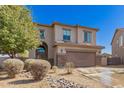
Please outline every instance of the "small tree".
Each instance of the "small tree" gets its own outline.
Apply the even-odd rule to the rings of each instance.
[[[26,50],[22,53],[20,53],[19,52],[18,57],[27,58],[29,57],[29,52],[30,51]]]
[[[21,53],[25,51],[26,50],[32,49],[37,47],[39,45],[40,41],[38,36],[38,32],[34,31],[33,28],[32,18],[30,12],[26,7],[22,6],[12,6],[9,5],[5,6],[0,6],[0,51],[7,54],[12,58],[16,57],[17,52],[18,53]]]

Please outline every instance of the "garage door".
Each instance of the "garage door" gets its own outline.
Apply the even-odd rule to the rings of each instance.
[[[79,67],[82,66],[94,66],[95,64],[95,60],[96,62],[95,58],[96,60],[96,54],[93,52],[77,52],[73,51],[75,52],[71,51],[67,51],[67,55],[68,61],[72,62],[76,65],[75,66]]]

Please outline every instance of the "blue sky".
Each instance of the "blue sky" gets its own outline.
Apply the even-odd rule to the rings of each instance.
[[[107,5],[105,6],[101,5],[97,6],[93,5],[80,5],[82,6],[76,5],[71,6],[67,5],[68,6],[64,5],[63,6],[59,5],[51,5],[53,6],[47,5],[42,5],[40,6],[27,6],[31,11],[32,12],[33,22],[43,23],[44,24],[50,24],[55,21],[62,22],[60,23],[75,25],[75,24],[79,24],[83,26],[87,26],[95,28],[99,28],[99,31],[97,33],[97,45],[101,45],[106,47],[105,48],[103,51],[104,52],[111,53],[111,41],[116,28],[124,28],[124,6],[111,6],[113,5],[107,6]]]

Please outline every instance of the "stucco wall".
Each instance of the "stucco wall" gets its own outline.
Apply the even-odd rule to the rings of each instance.
[[[93,52],[97,52],[98,50],[99,49],[87,48],[74,47],[70,47],[58,46],[57,48],[57,52],[61,51],[62,48],[63,50],[63,51],[67,49],[67,50],[71,49],[69,50],[76,50],[74,49],[81,51],[86,51]],[[65,52],[64,51],[64,53],[65,53]]]
[[[76,27],[61,25],[55,25],[57,24],[50,26],[46,26],[38,25],[37,27],[44,30],[45,32],[45,39],[41,41],[44,41],[48,46],[48,57],[49,59],[53,58],[56,59],[56,55],[55,57],[57,49],[54,49],[53,46],[55,42],[61,43],[65,43],[63,41],[63,28],[66,29],[70,29],[71,31],[71,43],[80,44],[84,44],[83,41],[84,41],[83,38],[84,35],[83,34],[84,29],[85,31],[89,31],[92,32],[92,41],[90,45],[96,45],[96,31],[91,29],[85,28]],[[32,50],[29,55],[30,55],[30,58],[35,58],[35,50]]]
[[[53,58],[54,57],[53,52],[53,44],[54,42],[53,37],[54,39],[53,34],[53,28],[45,28],[45,41],[44,39],[45,42],[48,46],[48,58]]]
[[[72,30],[71,31],[71,41],[72,43],[83,44],[87,44],[85,43],[83,42],[84,40],[83,41],[84,37],[84,31],[88,31],[92,33],[92,39],[91,44],[88,44],[89,45],[96,45],[96,31],[90,29],[75,27],[76,28],[72,27],[65,26],[56,25],[54,26],[55,36],[55,42],[57,42],[61,43],[59,42],[63,43],[63,31],[64,33],[63,28],[68,29]]]
[[[118,51],[122,49],[121,48],[117,42],[117,40],[119,40],[120,35],[121,37],[122,31],[120,29],[116,34],[113,41],[112,46],[112,56],[117,56],[121,53]]]
[[[87,44],[83,42],[84,40],[84,31],[88,31],[92,33],[92,37],[90,38],[92,38],[91,45],[96,45],[96,31],[90,30],[92,29],[79,28],[77,30],[78,35],[77,33],[78,36],[77,37],[78,41],[77,39],[79,45],[80,44]]]
[[[72,43],[76,43],[76,28],[72,27],[64,26],[56,25],[54,26],[55,36],[55,42],[63,42],[63,31],[64,33],[63,28],[66,29],[70,29],[71,31],[71,41]]]
[[[45,39],[43,40],[42,41],[46,43],[48,46],[48,57],[49,59],[54,58],[53,51],[53,45],[54,41],[53,38],[54,40],[54,35],[53,28],[52,27],[40,26],[36,26],[39,28],[45,31]],[[32,50],[30,53],[30,57],[33,57],[34,59],[35,55],[35,50]]]
[[[122,32],[118,31],[115,36],[112,44],[112,56],[117,56],[118,54],[118,46],[117,41],[119,38],[121,34],[121,33]]]
[[[123,48],[124,44],[124,30],[119,30],[116,34],[113,40],[112,45],[112,56],[115,57],[120,57],[123,64],[124,62],[124,46]],[[123,46],[119,46],[117,42],[117,41],[122,34],[123,36]]]

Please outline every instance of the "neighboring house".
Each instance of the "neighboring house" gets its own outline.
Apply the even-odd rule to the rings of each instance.
[[[30,57],[32,58],[36,58],[47,59],[54,62],[54,65],[62,66],[67,62],[72,62],[76,65],[74,66],[92,66],[96,65],[96,54],[97,54],[101,53],[101,49],[105,47],[95,45],[97,44],[96,43],[96,33],[98,30],[98,29],[87,27],[76,25],[75,26],[71,25],[62,24],[57,22],[55,22],[51,25],[46,25],[34,23],[35,24],[35,28],[33,28],[37,31],[40,31],[40,36],[42,43],[39,47],[35,50],[30,51]]]
[[[104,53],[100,55],[104,57],[111,58],[112,56],[112,55],[107,53]]]
[[[118,28],[120,29],[116,29],[116,31],[114,35],[111,43],[112,47],[112,57],[120,57],[121,61],[121,63],[124,63],[124,28]]]

